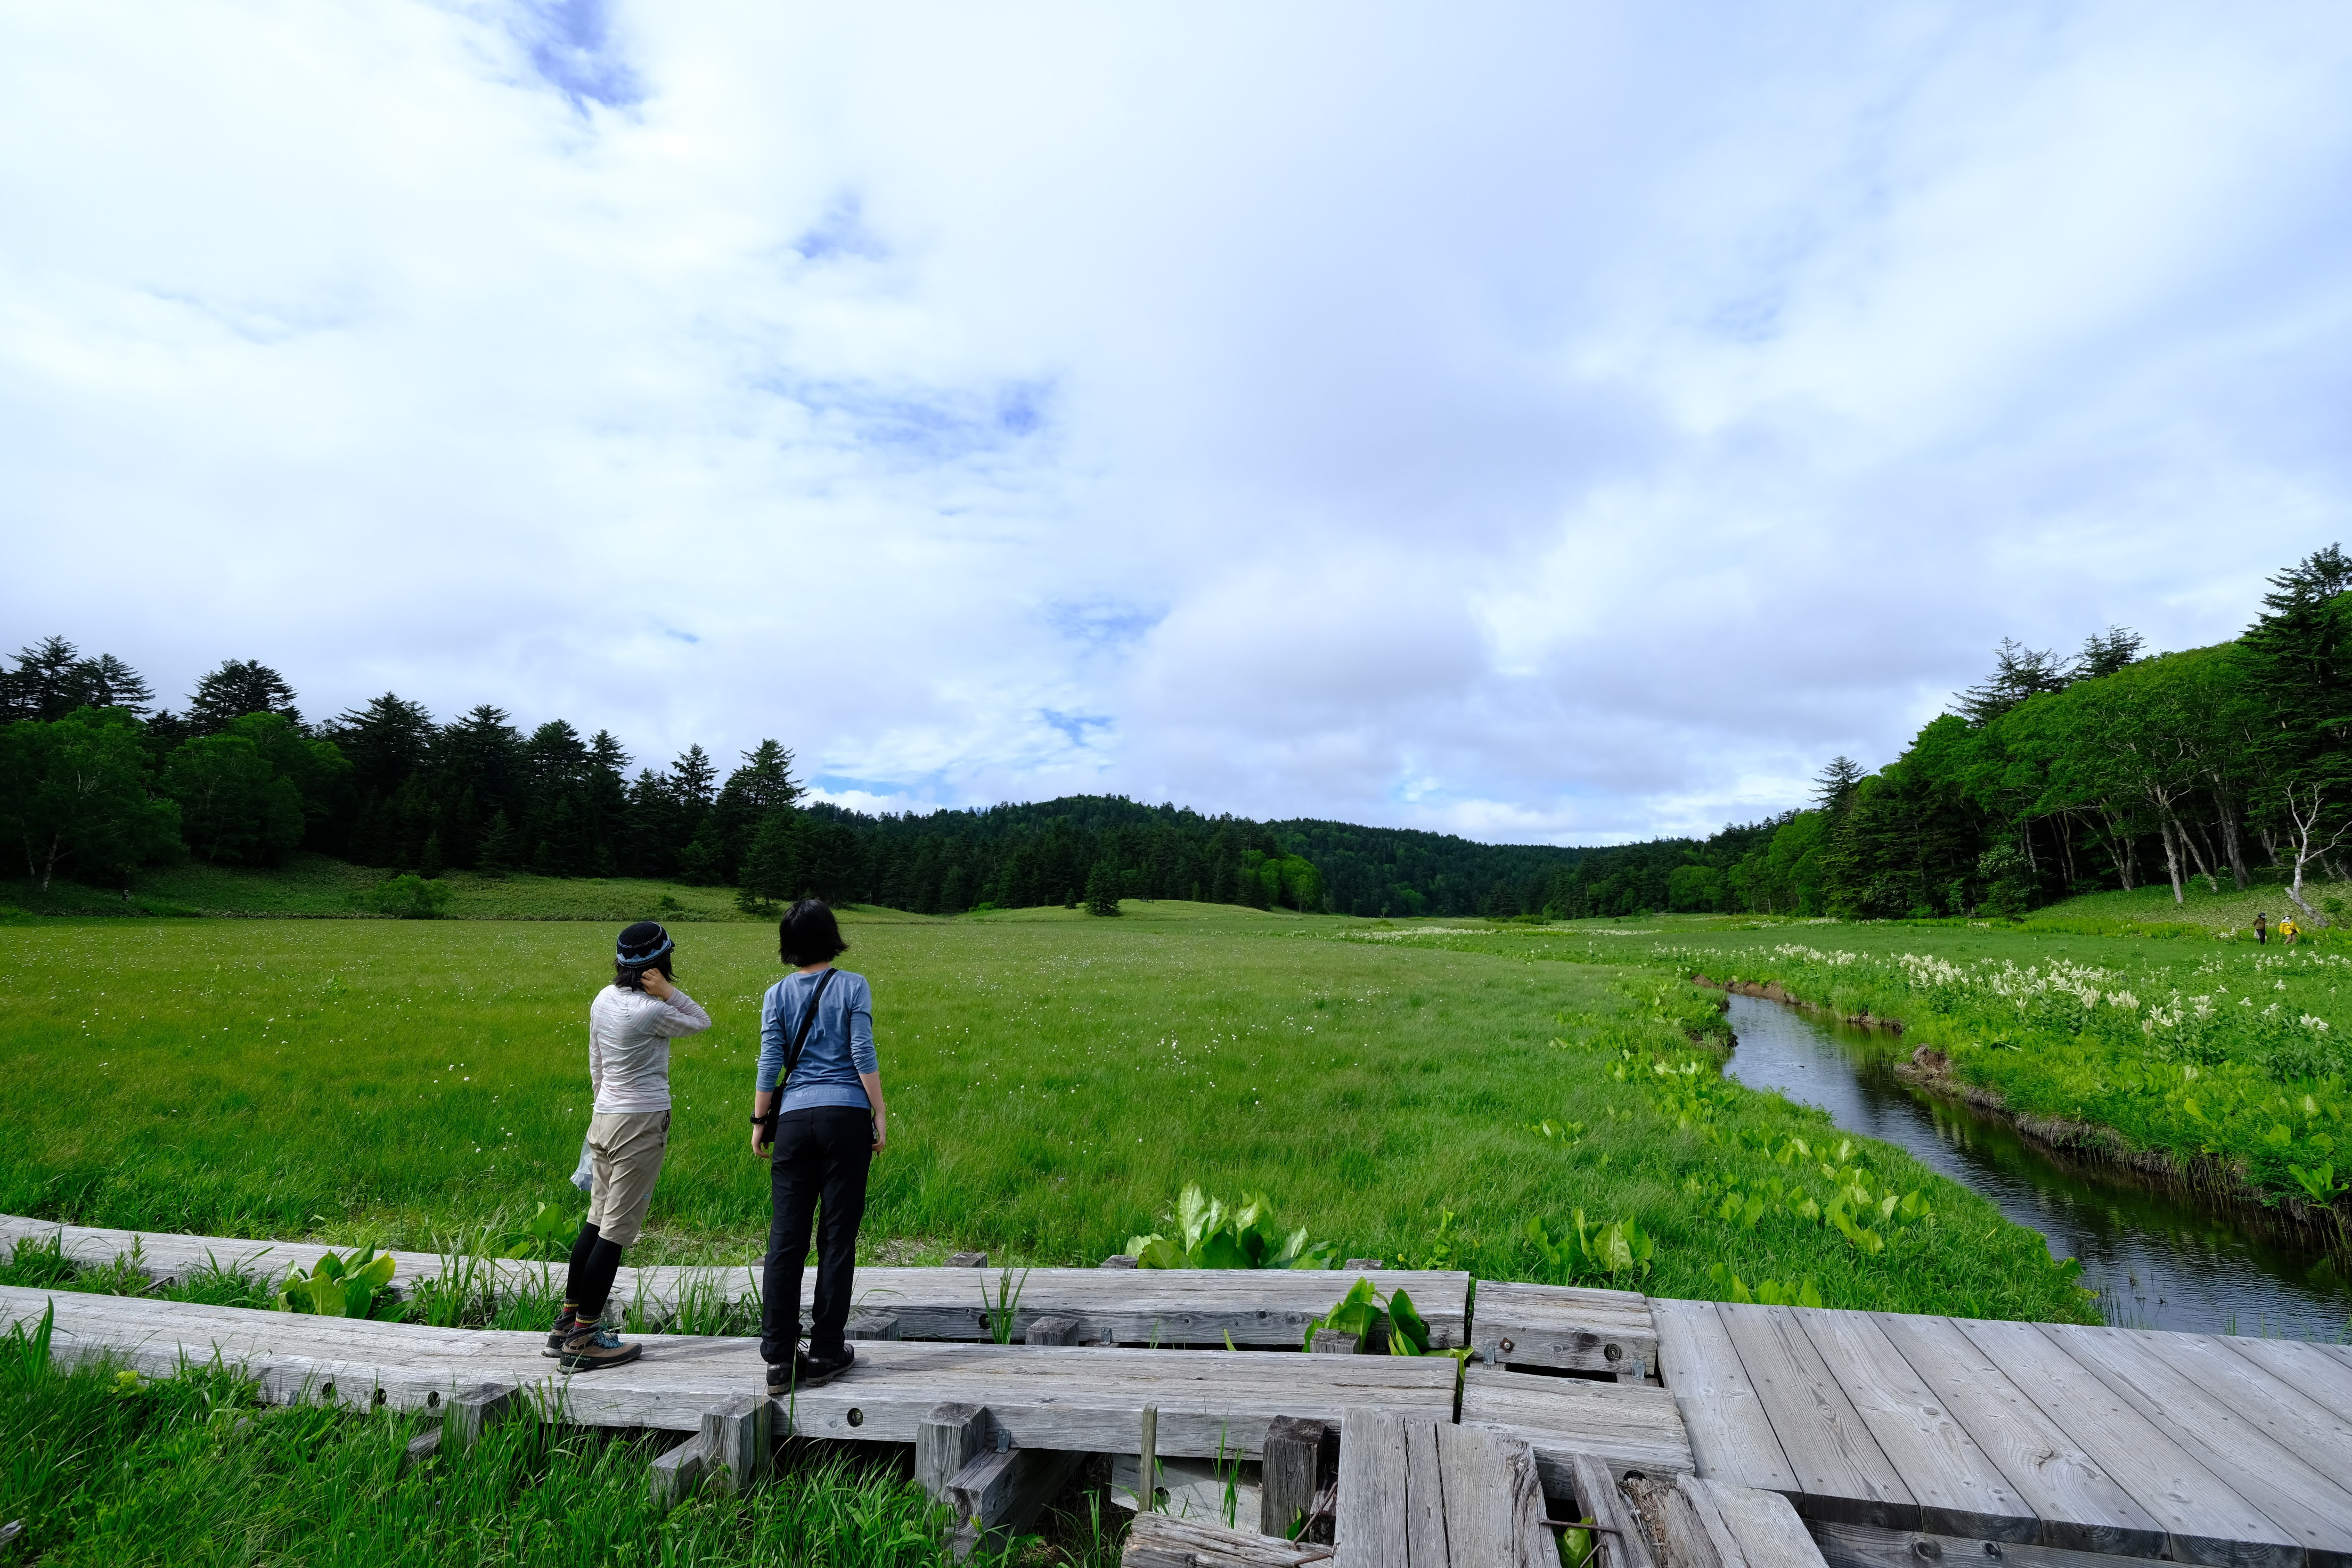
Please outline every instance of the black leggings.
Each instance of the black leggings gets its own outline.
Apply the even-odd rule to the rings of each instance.
[[[818,1259],[809,1343],[811,1354],[826,1357],[840,1352],[851,1304],[856,1240],[863,1212],[873,1138],[870,1111],[866,1109],[835,1106],[791,1111],[779,1118],[772,1163],[772,1225],[763,1283],[762,1354],[771,1365],[789,1363],[799,1336],[802,1281],[814,1214],[823,1206],[817,1237]]]
[[[603,1239],[595,1224],[583,1225],[571,1255],[564,1300],[578,1307],[580,1319],[593,1321],[603,1314],[625,1250],[617,1244]]]

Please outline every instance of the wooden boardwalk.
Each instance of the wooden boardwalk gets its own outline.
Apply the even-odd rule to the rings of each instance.
[[[2053,1565],[2081,1552],[2247,1568],[2352,1568],[2352,1350],[2294,1342],[1846,1311],[1658,1300],[1654,1304],[1664,1381],[1678,1404],[1701,1476],[1786,1494],[1812,1528],[1833,1568],[1918,1568],[1949,1554]]]
[[[851,1441],[914,1442],[922,1418],[944,1402],[985,1406],[992,1430],[1015,1447],[1132,1453],[1144,1405],[1158,1407],[1158,1452],[1173,1456],[1258,1455],[1268,1423],[1278,1414],[1339,1422],[1349,1407],[1381,1408],[1453,1420],[1455,1363],[1446,1358],[1307,1356],[1245,1352],[880,1342],[858,1345],[858,1365],[838,1381],[778,1403],[776,1432]],[[429,1328],[129,1298],[0,1288],[0,1326],[37,1321],[54,1303],[56,1355],[110,1355],[153,1375],[215,1360],[247,1370],[272,1400],[328,1399],[356,1407],[435,1408],[458,1393],[490,1384],[513,1388],[561,1418],[583,1425],[698,1430],[705,1411],[765,1387],[756,1340],[652,1335],[638,1363],[569,1377],[541,1353],[544,1334]]]
[[[1157,1410],[1156,1453],[1171,1458],[1263,1458],[1271,1427],[1380,1430],[1532,1465],[1554,1511],[1622,1487],[1705,1522],[1747,1510],[1745,1488],[1786,1498],[1831,1568],[1935,1568],[1952,1556],[2028,1568],[2107,1568],[2126,1558],[2237,1568],[2352,1568],[2352,1349],[2295,1342],[1647,1299],[1628,1293],[1482,1282],[1474,1305],[1465,1275],[1374,1273],[1383,1290],[1404,1285],[1445,1339],[1480,1351],[1458,1380],[1452,1358],[1293,1353],[1306,1321],[1329,1309],[1352,1276],[1325,1271],[1030,1270],[1014,1329],[1040,1317],[1076,1320],[1077,1344],[982,1343],[993,1269],[860,1269],[861,1310],[893,1316],[899,1339],[861,1342],[857,1368],[835,1384],[768,1406],[755,1341],[654,1333],[636,1364],[566,1378],[541,1352],[544,1336],[326,1319],[126,1297],[0,1289],[0,1331],[54,1308],[59,1357],[110,1355],[152,1373],[217,1360],[256,1377],[268,1397],[429,1408],[494,1387],[573,1423],[711,1433],[714,1412],[758,1406],[773,1434],[920,1445],[955,1410],[968,1470],[990,1470],[983,1447],[1040,1455],[1030,1479],[1054,1485],[1047,1455],[1136,1455],[1144,1409]],[[161,1277],[218,1263],[273,1272],[315,1261],[319,1246],[147,1235],[137,1239],[142,1268]],[[622,1288],[655,1302],[753,1289],[750,1270],[642,1269]],[[70,1258],[104,1266],[131,1248],[130,1234],[0,1218],[0,1243],[58,1237]],[[1766,1531],[1720,1552],[1716,1568],[1821,1568]],[[441,1258],[404,1253],[395,1279],[415,1283],[444,1272]],[[509,1284],[540,1283],[548,1265],[497,1263]],[[1440,1428],[1477,1435],[1476,1444],[1423,1436]],[[1672,1480],[1692,1473],[1721,1493]]]
[[[971,1342],[992,1338],[987,1314],[1007,1286],[1020,1290],[1011,1336],[1017,1340],[1041,1317],[1072,1319],[1076,1343],[1297,1349],[1309,1322],[1328,1312],[1356,1275],[1317,1270],[1250,1271],[1065,1268],[1013,1269],[859,1267],[853,1286],[856,1311],[894,1319],[897,1339]],[[143,1270],[161,1279],[217,1265],[279,1277],[294,1267],[308,1270],[324,1252],[352,1250],[318,1244],[133,1232],[0,1215],[0,1247],[58,1238],[68,1258],[101,1267],[137,1251]],[[614,1300],[658,1321],[693,1293],[729,1301],[758,1296],[761,1278],[756,1265],[622,1268],[614,1285]],[[1465,1343],[1471,1278],[1460,1271],[1372,1270],[1366,1274],[1382,1294],[1405,1288],[1441,1348]],[[486,1258],[480,1262],[508,1284],[549,1290],[562,1277],[562,1264]],[[439,1254],[394,1251],[394,1289],[405,1291],[442,1275],[449,1263]],[[803,1274],[803,1290],[814,1289],[814,1270]],[[1616,1292],[1577,1292],[1604,1299]]]

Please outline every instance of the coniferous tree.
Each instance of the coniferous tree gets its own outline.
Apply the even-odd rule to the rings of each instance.
[[[485,878],[504,879],[515,867],[518,850],[515,836],[505,813],[501,810],[493,816],[489,828],[481,837],[477,858],[476,870]],[[434,847],[437,852],[437,840],[428,839]]]
[[[303,727],[294,690],[279,672],[256,660],[227,660],[202,679],[190,700],[187,721],[197,735],[215,734],[226,730],[232,721],[251,713],[268,712],[279,714],[298,728]]]
[[[1088,877],[1086,892],[1086,909],[1093,916],[1116,916],[1119,914],[1119,878],[1117,864],[1108,858],[1096,862]]]

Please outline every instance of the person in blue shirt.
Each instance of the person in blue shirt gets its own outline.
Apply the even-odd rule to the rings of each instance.
[[[864,976],[833,967],[846,947],[833,912],[822,900],[803,900],[793,905],[779,925],[779,957],[794,970],[766,992],[761,1013],[761,1040],[752,1118],[752,1152],[772,1163],[772,1226],[764,1272],[762,1347],[772,1392],[827,1383],[852,1366],[855,1353],[844,1337],[851,1303],[856,1236],[862,1217],[869,1163],[887,1144],[887,1112],[873,1037],[871,989]],[[818,1262],[806,1352],[799,1350],[801,1285],[814,1221],[817,1226]]]

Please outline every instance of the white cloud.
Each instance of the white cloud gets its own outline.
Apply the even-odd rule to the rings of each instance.
[[[2224,16],[2191,6],[1412,10],[638,6],[566,0],[338,8],[248,3],[164,11],[101,3],[0,15],[0,466],[12,560],[0,602],[25,641],[53,629],[130,658],[174,692],[223,656],[280,665],[320,714],[391,687],[448,713],[480,700],[614,730],[654,759],[698,739],[721,754],[777,734],[839,800],[908,805],[1111,790],[1255,814],[1350,816],[1517,837],[1611,837],[1705,827],[1791,803],[1832,752],[1883,762],[2007,634],[2068,645],[2113,618],[2179,647],[2232,634],[2263,574],[2346,531],[2347,246],[2352,25],[2321,5]]]

